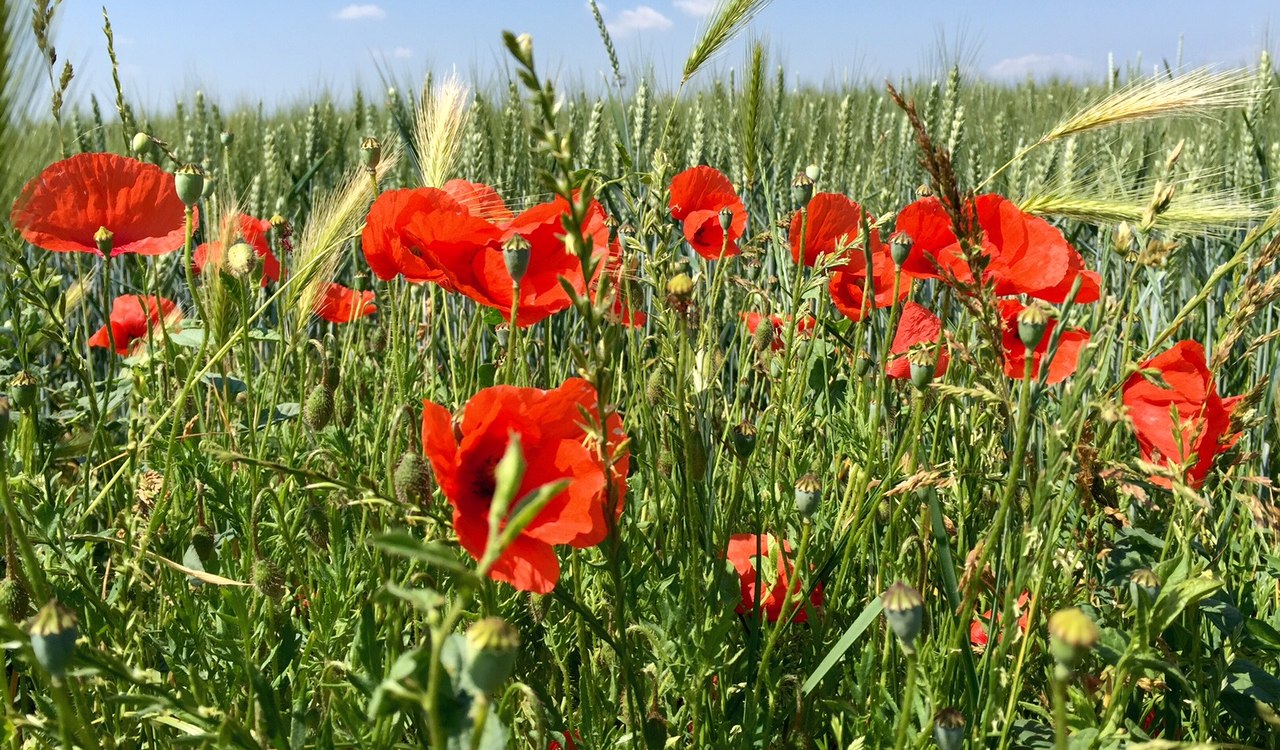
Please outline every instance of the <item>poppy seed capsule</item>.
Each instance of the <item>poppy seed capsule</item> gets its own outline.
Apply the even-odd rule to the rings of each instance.
[[[187,163],[174,172],[175,189],[179,198],[185,206],[189,208],[193,206],[201,199],[205,186],[205,175],[196,164]]]
[[[796,174],[792,181],[791,185],[793,198],[796,204],[797,208],[806,208],[813,195],[815,181],[805,172],[801,172]]]
[[[233,145],[235,137],[233,132],[229,131],[222,131],[220,135],[220,143],[225,147],[229,147]]]
[[[739,459],[746,460],[752,455],[756,447],[757,431],[753,424],[744,420],[736,425],[731,432],[731,445],[735,454]]]
[[[75,614],[54,599],[45,604],[36,615],[31,625],[29,633],[32,647],[36,660],[50,675],[56,681],[61,681],[70,662],[78,635],[77,620]]]
[[[1017,314],[1018,335],[1021,342],[1027,350],[1035,350],[1041,343],[1047,328],[1049,318],[1046,310],[1042,305],[1035,303],[1025,308]]]
[[[1131,596],[1136,601],[1140,601],[1140,596],[1145,596],[1148,603],[1154,602],[1158,596],[1162,585],[1160,578],[1151,570],[1147,568],[1141,568],[1133,572],[1130,577]]]
[[[329,423],[332,417],[334,408],[334,401],[333,392],[325,384],[318,384],[313,388],[304,405],[303,412],[303,418],[308,427],[316,431],[321,430]]]
[[[234,244],[227,250],[225,269],[233,276],[237,278],[246,278],[256,269],[258,258],[256,250],[250,245],[242,241]]]
[[[690,298],[694,285],[693,279],[684,273],[680,273],[668,281],[666,287],[666,291],[669,299],[674,299],[682,301],[686,301]]]
[[[1087,653],[1096,645],[1100,635],[1097,625],[1079,608],[1071,607],[1054,613],[1049,619],[1048,628],[1050,639],[1050,651],[1061,666],[1075,667]]]
[[[811,519],[820,505],[821,499],[821,486],[817,477],[811,473],[807,473],[798,480],[795,486],[794,500],[797,511],[805,521]]]
[[[468,675],[475,686],[485,694],[493,693],[505,682],[512,672],[521,642],[520,634],[511,624],[499,617],[487,617],[476,622],[466,631],[466,639],[469,649]]]
[[[910,652],[914,651],[914,644],[921,631],[923,622],[923,599],[918,591],[906,583],[899,581],[891,585],[881,597],[886,618],[891,628],[902,644],[904,649]]]
[[[370,136],[364,138],[360,144],[360,156],[361,162],[367,171],[371,172],[375,172],[380,162],[381,154],[381,145],[379,140],[374,137]]]
[[[34,406],[38,390],[38,380],[27,371],[21,370],[8,382],[13,405],[22,410],[29,410]]]
[[[907,358],[910,368],[910,378],[914,386],[918,389],[923,390],[927,388],[933,379],[936,369],[936,359],[934,355],[932,342],[912,347],[907,354]]]
[[[900,233],[893,238],[890,247],[890,252],[891,258],[896,267],[900,268],[908,258],[914,243],[911,238],[904,234]]]
[[[528,240],[520,234],[515,234],[503,243],[503,258],[507,270],[514,284],[519,284],[527,272],[529,263],[531,246]]]
[[[963,744],[966,720],[963,715],[957,709],[948,707],[941,710],[934,716],[934,737],[940,750],[960,750]]]
[[[724,233],[728,233],[733,223],[734,215],[732,208],[726,206],[719,211],[719,221],[721,228]]]

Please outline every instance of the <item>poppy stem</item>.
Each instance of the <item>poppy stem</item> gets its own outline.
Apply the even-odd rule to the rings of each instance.
[[[906,747],[909,723],[914,704],[918,670],[916,649],[905,650],[906,654],[906,682],[899,710],[898,720],[895,732],[895,750],[901,750]]]

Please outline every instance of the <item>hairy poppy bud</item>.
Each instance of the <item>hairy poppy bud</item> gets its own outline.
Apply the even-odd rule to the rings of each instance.
[[[252,246],[244,242],[237,242],[227,250],[225,268],[233,276],[237,278],[246,278],[256,269],[258,258],[256,251]]]
[[[21,370],[9,381],[9,386],[13,404],[22,410],[30,410],[35,403],[38,390],[38,380],[27,371]]]
[[[29,633],[32,647],[36,660],[50,675],[56,681],[61,681],[73,654],[78,635],[77,620],[75,614],[54,599],[45,604],[36,615],[31,625]]]
[[[334,398],[332,390],[323,384],[318,384],[313,388],[304,405],[303,412],[303,418],[308,427],[314,430],[320,430],[327,426],[332,417],[334,408]]]
[[[145,132],[138,132],[133,137],[131,143],[132,150],[140,156],[148,156],[153,150],[153,142],[151,137]]]
[[[934,737],[940,750],[960,750],[963,744],[966,721],[963,715],[956,708],[944,708],[937,713],[934,718]]]
[[[521,642],[520,634],[511,624],[499,617],[488,617],[478,621],[467,630],[466,635],[470,658],[467,668],[471,682],[482,692],[486,694],[495,692],[511,674]]]
[[[723,232],[728,233],[733,223],[734,215],[732,208],[727,206],[719,210],[719,222]]]
[[[915,640],[921,632],[923,621],[923,599],[918,591],[904,582],[898,581],[891,585],[882,596],[886,619],[906,651],[913,652]]]
[[[29,607],[29,599],[26,591],[18,581],[7,575],[0,583],[0,609],[11,621],[19,622],[27,618]]]
[[[370,136],[364,138],[360,144],[360,156],[361,162],[367,171],[372,172],[376,171],[381,159],[381,145],[379,140],[374,137]]]
[[[1048,628],[1050,639],[1050,650],[1060,665],[1069,668],[1075,667],[1086,654],[1096,645],[1100,635],[1098,627],[1082,610],[1072,607],[1055,612],[1049,619]]]
[[[229,147],[233,145],[235,136],[233,132],[229,131],[222,131],[220,135],[220,143],[225,147]]]
[[[101,225],[95,233],[93,238],[100,253],[104,256],[110,256],[113,247],[114,235],[109,229]]]
[[[206,523],[199,523],[192,532],[191,543],[199,558],[203,563],[207,563],[213,559],[215,550],[215,537],[211,528]]]
[[[760,321],[753,333],[753,344],[758,351],[765,352],[771,351],[775,343],[779,338],[778,334],[769,318]]]
[[[647,380],[645,394],[647,400],[649,404],[656,406],[662,403],[665,399],[665,390],[664,375],[661,367],[658,367],[652,372]]]
[[[1162,585],[1160,578],[1151,570],[1147,568],[1141,568],[1133,572],[1130,576],[1131,595],[1135,601],[1140,601],[1140,596],[1145,596],[1148,603],[1154,602],[1158,596]]]
[[[277,565],[269,559],[260,558],[254,562],[252,570],[252,583],[256,591],[262,596],[273,599],[277,599],[284,595],[285,589],[283,576]]]
[[[791,185],[793,198],[796,204],[797,208],[803,208],[807,206],[813,195],[815,182],[806,172],[801,172],[796,174],[792,181]]]
[[[796,508],[802,518],[807,522],[812,517],[821,503],[821,486],[817,477],[812,472],[802,476],[796,483],[795,488],[794,500]]]
[[[1049,318],[1047,311],[1041,304],[1034,303],[1017,314],[1018,337],[1028,351],[1033,351],[1042,341],[1046,331]]]
[[[402,456],[397,465],[394,474],[394,489],[398,501],[405,505],[425,505],[430,493],[429,483],[426,466],[421,456],[413,451],[406,451]]]
[[[907,235],[903,233],[899,233],[892,238],[890,249],[890,253],[893,263],[900,268],[909,257],[913,244],[912,239]]]
[[[194,206],[200,199],[203,193],[205,185],[205,174],[196,164],[188,163],[179,168],[175,173],[175,188],[179,198],[188,207]]]
[[[735,426],[731,433],[731,443],[734,453],[739,459],[746,460],[752,455],[756,447],[757,431],[754,425],[744,420]]]
[[[936,369],[936,358],[934,352],[934,344],[927,342],[911,347],[906,355],[910,369],[910,378],[914,386],[921,390],[926,389],[933,379]]]
[[[519,234],[515,234],[503,243],[503,259],[509,274],[515,284],[519,284],[525,275],[529,265],[531,245],[527,239]]]

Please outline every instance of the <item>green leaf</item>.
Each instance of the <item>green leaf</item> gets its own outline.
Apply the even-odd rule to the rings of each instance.
[[[1204,575],[1196,577],[1182,579],[1172,586],[1166,585],[1161,591],[1155,606],[1153,618],[1156,633],[1162,632],[1172,624],[1187,608],[1195,605],[1201,600],[1224,586],[1221,580]]]
[[[811,692],[827,674],[843,657],[848,650],[867,628],[879,615],[883,608],[883,601],[877,596],[872,598],[859,616],[827,654],[822,661],[806,680],[803,686],[803,691],[806,695]]]
[[[1231,663],[1225,682],[1225,688],[1274,707],[1280,706],[1280,680],[1249,660],[1238,658]]]
[[[406,531],[401,530],[385,533],[375,538],[374,543],[377,548],[387,553],[408,558],[422,562],[430,566],[440,568],[463,577],[471,584],[478,584],[479,580],[471,569],[457,559],[448,548],[440,544],[423,542]]]

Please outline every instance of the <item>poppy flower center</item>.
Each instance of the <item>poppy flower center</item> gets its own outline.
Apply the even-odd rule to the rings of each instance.
[[[479,497],[492,498],[496,488],[496,469],[501,457],[497,455],[488,455],[476,466],[472,481],[472,490]]]

